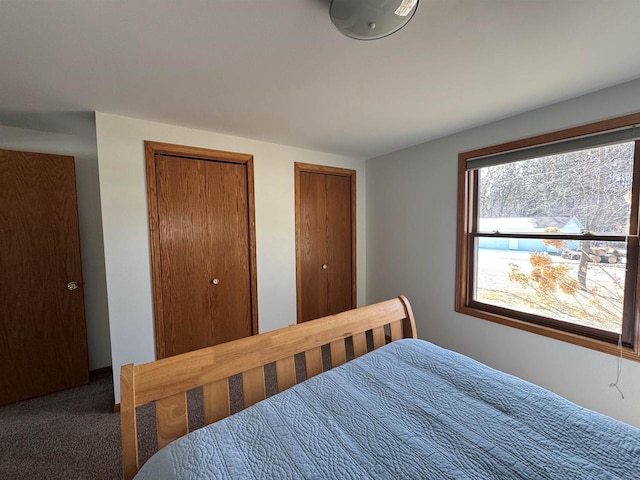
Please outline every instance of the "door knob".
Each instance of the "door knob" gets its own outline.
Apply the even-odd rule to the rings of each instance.
[[[323,270],[326,270],[328,268],[327,264],[323,264],[322,267]]]
[[[70,291],[72,291],[78,288],[79,286],[77,282],[75,281],[70,281],[66,286],[66,288]]]
[[[211,280],[211,284],[216,285],[218,285],[220,282],[221,281],[217,278],[215,278]]]

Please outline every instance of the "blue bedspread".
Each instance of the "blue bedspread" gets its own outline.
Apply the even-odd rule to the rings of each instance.
[[[148,461],[138,474],[138,479],[363,479],[588,479],[640,479],[640,430],[578,406],[550,392],[517,378],[489,368],[471,359],[420,340],[400,340],[307,381],[222,421],[191,433],[167,446]]]

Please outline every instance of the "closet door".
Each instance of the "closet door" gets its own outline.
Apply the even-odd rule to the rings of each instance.
[[[356,306],[355,243],[355,171],[307,164],[295,164],[296,184],[296,241],[297,263],[297,297],[298,323],[351,309]]]
[[[254,294],[254,260],[252,192],[248,161],[230,161],[219,152],[208,152],[212,158],[201,158],[202,153],[194,152],[190,156],[170,155],[165,152],[153,154],[155,197],[156,214],[157,232],[152,232],[152,240],[157,239],[157,258],[154,264],[154,281],[157,357],[162,358],[237,339],[257,333]]]
[[[0,405],[88,383],[88,364],[79,237],[74,158],[66,156],[0,150]]]

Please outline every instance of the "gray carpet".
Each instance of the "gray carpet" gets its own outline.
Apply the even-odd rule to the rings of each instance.
[[[113,412],[113,386],[111,374],[94,379],[88,385],[21,402],[0,407],[0,479],[121,479],[119,416]]]

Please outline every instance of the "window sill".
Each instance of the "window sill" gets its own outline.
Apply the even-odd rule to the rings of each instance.
[[[530,323],[468,306],[456,306],[456,312],[490,321],[504,325],[562,341],[605,353],[622,357],[631,360],[640,361],[640,352],[623,346],[622,350],[616,345],[604,341],[593,339],[547,327]]]

